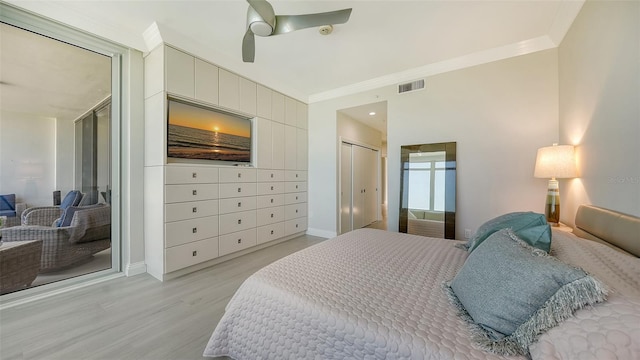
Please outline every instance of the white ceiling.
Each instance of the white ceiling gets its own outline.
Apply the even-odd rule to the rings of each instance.
[[[336,25],[332,35],[322,36],[313,28],[266,38],[256,37],[256,57],[253,65],[241,61],[241,42],[246,29],[245,21],[248,4],[245,0],[161,0],[39,1],[9,0],[15,5],[145,52],[162,40],[298,99],[311,102],[346,94],[412,80],[418,77],[558,46],[582,5],[582,0],[525,0],[499,1],[493,0],[335,1],[327,0],[271,1],[276,14],[298,14],[353,8],[351,18],[346,24]]]

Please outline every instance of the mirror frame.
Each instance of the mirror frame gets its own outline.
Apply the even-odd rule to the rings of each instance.
[[[407,233],[408,221],[408,186],[405,190],[405,173],[408,168],[409,158],[411,153],[445,151],[445,209],[444,232],[444,238],[449,239],[455,239],[455,223],[456,201],[456,142],[447,142],[445,143],[424,144],[412,145],[405,145],[401,146],[401,159],[400,163],[401,167],[400,196],[399,227],[399,232]],[[404,207],[405,203],[407,207]]]

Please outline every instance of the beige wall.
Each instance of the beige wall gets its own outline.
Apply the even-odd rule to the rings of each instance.
[[[344,141],[348,140],[360,144],[369,145],[378,149],[381,150],[382,144],[382,134],[381,132],[358,121],[345,114],[338,112],[337,115],[337,126],[338,136],[342,137]]]
[[[579,178],[561,181],[561,221],[573,225],[576,208],[581,204],[592,204],[640,216],[640,1],[614,2],[587,1],[559,47],[559,78],[560,100],[559,132],[561,144],[576,144]]]
[[[399,153],[400,145],[456,141],[458,153],[457,221],[457,238],[463,238],[464,229],[474,230],[487,219],[508,211],[529,210],[543,212],[547,180],[532,177],[537,148],[558,141],[558,94],[557,51],[554,49],[432,76],[426,78],[426,89],[412,93],[397,95],[395,86],[310,104],[309,127],[310,160],[309,177],[310,233],[324,234],[336,231],[337,200],[325,194],[336,194],[337,174],[337,110],[383,100],[388,101],[388,222],[390,230],[397,230],[398,216],[400,172]]]

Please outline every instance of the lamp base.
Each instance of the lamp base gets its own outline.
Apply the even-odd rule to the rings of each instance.
[[[545,211],[545,215],[548,222],[553,226],[559,226],[560,218],[560,201],[559,188],[558,181],[554,179],[550,179],[548,185],[548,190],[546,198]]]

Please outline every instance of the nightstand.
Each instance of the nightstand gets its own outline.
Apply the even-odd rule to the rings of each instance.
[[[573,228],[566,225],[562,223],[558,223],[558,226],[555,226],[551,225],[551,228],[554,229],[565,232],[569,232],[569,233],[573,231]]]

